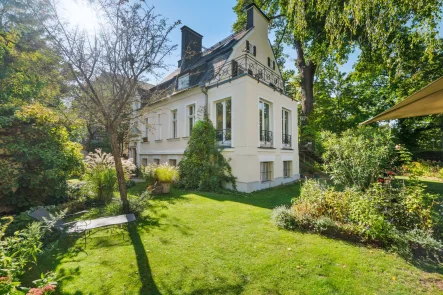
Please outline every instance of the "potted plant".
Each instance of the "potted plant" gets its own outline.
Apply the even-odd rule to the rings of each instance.
[[[179,174],[177,167],[168,165],[169,164],[164,164],[159,166],[158,166],[156,170],[156,175],[158,180],[161,184],[163,188],[163,193],[169,193],[170,191],[170,184],[178,180]]]

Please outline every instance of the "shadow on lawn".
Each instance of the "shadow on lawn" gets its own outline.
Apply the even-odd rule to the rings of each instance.
[[[133,245],[136,256],[137,264],[138,268],[138,272],[142,286],[140,289],[139,294],[161,294],[156,285],[153,279],[151,270],[145,248],[138,232],[137,224],[129,224],[128,227],[129,235]]]
[[[207,198],[222,202],[227,201],[236,202],[272,210],[279,205],[289,205],[294,197],[298,197],[300,193],[300,182],[289,184],[275,187],[251,193],[244,193],[231,191],[227,191],[219,193],[202,192],[200,191],[190,192],[178,190],[173,190],[173,195],[179,195],[183,196],[187,194],[195,194]]]

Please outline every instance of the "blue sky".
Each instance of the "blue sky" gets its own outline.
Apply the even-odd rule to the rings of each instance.
[[[172,22],[176,20],[181,20],[182,24],[172,32],[171,37],[172,42],[180,46],[181,38],[180,26],[186,25],[197,32],[203,35],[203,47],[209,47],[218,42],[232,33],[232,26],[237,17],[233,10],[237,0],[210,1],[196,0],[145,0],[149,4],[154,5],[156,12],[167,18]],[[171,72],[180,58],[180,51],[176,50],[167,60],[167,63],[171,65]],[[357,54],[353,54],[350,58],[349,62],[342,66],[341,70],[347,72],[352,69],[352,65],[357,58]],[[288,68],[295,68],[294,60],[288,60],[285,66]],[[296,54],[294,49],[287,47],[286,52],[294,58]],[[271,43],[274,34],[270,34]]]
[[[237,0],[224,0],[220,1],[208,0],[145,0],[149,5],[153,5],[157,14],[160,14],[168,19],[170,23],[181,19],[182,24],[173,31],[170,36],[172,43],[178,45],[178,49],[166,59],[166,63],[170,66],[169,70],[159,74],[163,77],[176,68],[177,62],[180,58],[180,52],[181,34],[180,27],[185,25],[203,35],[203,46],[208,48],[232,33],[232,26],[236,19],[236,15],[233,10]],[[69,18],[72,22],[84,27],[86,29],[91,29],[97,21],[92,14],[88,13],[86,4],[82,6],[78,4],[86,0],[60,0],[60,4],[65,16]],[[351,71],[354,63],[358,56],[358,52],[351,54],[348,62],[340,67],[341,71],[347,72]],[[296,56],[295,50],[287,46],[284,52],[290,55],[292,59],[287,60],[285,67],[295,69],[294,59]],[[155,84],[159,82],[152,78],[149,82]],[[272,32],[269,36],[272,42],[273,35]]]

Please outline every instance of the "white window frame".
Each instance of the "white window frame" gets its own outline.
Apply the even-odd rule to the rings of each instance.
[[[291,127],[292,123],[292,112],[289,110],[285,108],[282,108],[282,147],[285,148],[291,148],[292,146],[292,131]],[[291,138],[289,141],[289,143],[285,143],[284,140],[284,136],[287,135],[291,136]],[[288,115],[288,117],[287,121],[289,122],[286,122],[285,113],[289,114]],[[288,130],[286,130],[285,129],[285,123],[287,123]]]
[[[173,109],[175,110],[171,110],[171,138],[178,138],[178,120],[177,122],[178,117],[178,113],[177,109]],[[175,119],[174,117],[175,114]]]
[[[272,161],[262,161],[264,162],[260,162],[260,180],[261,182],[265,182],[272,181],[273,177],[273,170],[274,162]]]
[[[156,136],[156,140],[161,140],[162,138],[162,129],[161,118],[161,114],[159,114],[161,113],[157,114],[157,121]]]
[[[177,89],[180,90],[184,89],[189,87],[189,74],[186,74],[178,78],[178,82]]]
[[[283,174],[284,178],[288,178],[292,177],[292,165],[293,167],[292,161],[283,161]]]
[[[263,147],[272,147],[273,145],[274,140],[273,123],[273,107],[272,102],[268,101],[264,99],[260,98],[259,101],[258,109],[259,113],[259,120],[258,124],[259,136],[260,146]],[[264,127],[263,131],[267,131],[270,132],[271,136],[272,137],[270,141],[264,140],[265,139],[264,135],[262,138],[262,129],[260,125],[260,121],[264,126],[265,124],[265,113],[264,111],[265,105],[266,103],[269,107],[268,115],[269,125],[268,130]],[[261,114],[260,113],[260,108],[261,104],[263,104],[263,108]]]
[[[232,142],[232,134],[233,130],[232,121],[232,109],[233,111],[232,105],[232,101],[231,97],[229,97],[222,100],[216,101],[215,104],[215,121],[214,119],[216,129],[217,131],[217,105],[221,103],[223,108],[222,111],[223,115],[222,122],[222,131],[224,131],[222,135],[222,140],[218,142],[220,146],[221,145],[226,146],[231,146]],[[231,123],[231,127],[229,131],[227,129],[227,119],[226,115],[227,113],[226,109],[227,101],[230,101],[231,113],[230,111],[231,119],[230,117]],[[227,136],[227,132],[229,132],[230,136]]]
[[[186,118],[187,134],[189,137],[191,134],[192,129],[195,125],[196,121],[196,104],[194,103],[186,106],[186,110],[187,114]],[[192,115],[190,111],[192,107],[193,110]],[[190,123],[190,122],[192,119],[192,127]]]

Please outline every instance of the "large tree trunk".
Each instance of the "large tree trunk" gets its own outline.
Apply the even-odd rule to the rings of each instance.
[[[114,158],[117,175],[118,186],[121,200],[123,204],[123,208],[125,213],[129,213],[129,205],[127,197],[126,182],[123,168],[121,160],[121,155],[119,145],[117,132],[117,128],[111,124],[107,124],[107,131],[109,135],[111,144],[112,153]]]
[[[315,73],[318,66],[311,61],[306,62],[302,45],[299,40],[294,40],[294,46],[297,52],[297,67],[300,74],[301,79],[300,88],[301,86],[302,106],[302,115],[307,116],[312,112],[314,108],[314,92],[313,90]]]

